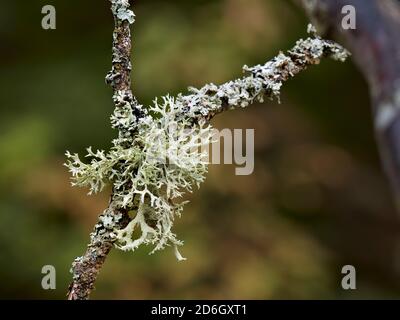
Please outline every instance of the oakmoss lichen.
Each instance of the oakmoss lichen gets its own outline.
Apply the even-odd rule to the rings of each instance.
[[[174,98],[167,96],[162,99],[162,103],[154,102],[153,106],[148,109],[150,115],[141,118],[138,125],[131,109],[127,106],[116,109],[111,119],[114,128],[119,128],[121,132],[128,132],[133,129],[137,130],[137,134],[131,139],[129,147],[125,147],[128,137],[121,136],[113,141],[113,146],[108,154],[102,151],[93,152],[91,148],[87,149],[87,157],[91,159],[90,163],[83,163],[77,154],[66,153],[68,160],[66,164],[72,175],[73,185],[89,187],[89,194],[101,192],[107,182],[114,186],[113,202],[116,207],[130,209],[133,213],[132,220],[124,230],[115,230],[117,248],[124,250],[134,250],[142,244],[151,244],[155,246],[152,252],[162,249],[167,245],[172,244],[176,246],[182,244],[171,230],[175,216],[180,215],[184,202],[176,201],[186,192],[191,192],[194,186],[199,187],[200,183],[204,181],[208,163],[203,148],[211,139],[211,126],[202,121],[195,126],[186,119],[182,119],[182,105],[176,102]],[[131,238],[136,227],[141,230],[141,236],[136,239]],[[182,259],[180,255],[176,250],[178,259]]]

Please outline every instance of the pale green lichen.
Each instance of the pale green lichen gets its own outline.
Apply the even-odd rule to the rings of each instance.
[[[105,184],[111,182],[114,187],[113,202],[116,207],[129,209],[136,213],[131,221],[125,229],[115,231],[117,240],[115,245],[122,250],[135,250],[140,244],[151,244],[155,246],[152,252],[162,249],[168,244],[178,245],[182,244],[171,230],[175,216],[180,215],[184,202],[177,201],[187,192],[191,192],[194,186],[199,187],[204,180],[208,164],[204,146],[210,142],[212,132],[211,127],[202,122],[195,126],[187,120],[181,118],[182,112],[182,105],[176,102],[174,98],[168,96],[163,98],[162,103],[154,102],[153,106],[148,109],[150,114],[141,119],[136,127],[137,122],[129,106],[117,108],[111,119],[113,127],[120,128],[120,132],[127,132],[134,129],[138,131],[130,143],[130,147],[123,147],[126,143],[128,138],[120,137],[114,141],[114,145],[107,155],[103,150],[94,152],[89,147],[87,157],[92,158],[89,164],[82,162],[77,154],[66,153],[69,160],[66,164],[73,177],[73,185],[89,187],[89,194],[100,192],[104,188]],[[131,238],[135,228],[140,228],[141,236],[136,239]],[[179,253],[177,259],[182,259]]]

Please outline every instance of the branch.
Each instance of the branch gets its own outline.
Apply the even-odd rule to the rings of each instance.
[[[280,90],[284,82],[285,82],[310,66],[319,64],[322,58],[329,57],[342,62],[349,56],[349,52],[339,45],[329,40],[325,40],[315,35],[313,37],[299,40],[294,47],[285,54],[281,52],[280,54],[265,64],[255,66],[250,68],[245,66],[244,71],[250,73],[250,75],[241,79],[230,81],[219,86],[213,84],[207,85],[200,89],[190,88],[188,89],[194,93],[184,96],[180,94],[177,98],[177,103],[182,105],[182,109],[183,113],[186,118],[199,120],[204,119],[209,120],[220,112],[238,107],[244,108],[252,104],[256,101],[263,102],[264,98],[272,99],[276,97],[279,101]],[[313,28],[310,24],[309,31],[313,32]]]
[[[285,54],[281,53],[266,64],[244,69],[249,75],[237,80],[231,81],[219,86],[209,84],[200,89],[191,88],[188,95],[178,95],[175,99],[168,96],[163,98],[163,103],[146,108],[138,104],[130,88],[130,54],[131,46],[129,24],[133,22],[134,13],[128,9],[128,0],[110,0],[115,21],[112,69],[105,79],[112,86],[115,106],[114,114],[111,118],[113,127],[119,130],[119,137],[113,141],[114,146],[107,155],[102,150],[95,153],[88,149],[92,162],[87,164],[81,162],[78,155],[67,152],[68,161],[66,165],[73,175],[73,184],[90,187],[92,193],[101,191],[106,181],[113,181],[113,190],[109,205],[100,217],[92,233],[86,253],[74,261],[72,267],[73,281],[69,289],[68,300],[88,299],[100,270],[113,245],[123,249],[134,249],[140,244],[156,244],[156,251],[169,244],[175,245],[175,252],[178,259],[183,259],[176,248],[180,243],[171,232],[173,217],[181,212],[182,204],[173,204],[172,200],[180,196],[182,189],[191,190],[192,184],[198,184],[203,181],[207,165],[191,153],[185,153],[185,157],[174,159],[182,163],[172,167],[161,163],[148,163],[146,159],[153,157],[154,142],[151,138],[153,130],[160,132],[172,123],[185,127],[199,125],[203,128],[204,123],[220,112],[237,107],[245,107],[256,101],[261,101],[265,98],[278,98],[282,84],[311,65],[319,64],[322,58],[329,57],[342,61],[347,58],[348,52],[342,47],[331,41],[324,40],[317,36],[298,41],[294,47]],[[134,227],[140,227],[143,235],[134,241],[130,239]],[[177,146],[181,149],[194,146],[189,143]],[[133,210],[137,215],[132,220],[127,214]]]
[[[75,259],[72,265],[73,281],[69,287],[68,300],[77,300],[88,299],[97,277],[108,254],[113,246],[115,239],[113,231],[125,228],[129,221],[128,208],[116,208],[113,202],[114,190],[110,200],[109,207],[100,215],[99,220],[90,236],[90,242],[84,255]],[[113,89],[113,99],[116,109],[127,103],[131,106],[133,111],[140,117],[142,114],[136,100],[131,91],[131,80],[130,76],[131,68],[130,56],[131,52],[131,46],[130,23],[134,23],[134,16],[133,12],[129,10],[129,2],[126,0],[111,0],[111,8],[114,18],[115,26],[113,34],[112,65],[112,70],[106,75],[106,81]],[[125,132],[119,132],[123,135],[130,134]]]
[[[317,0],[313,1],[307,0],[296,0],[301,3],[310,17],[321,30],[343,38],[361,72],[363,73],[369,85],[372,101],[376,136],[384,168],[393,188],[396,202],[400,210],[400,68],[400,0]],[[341,23],[343,18],[342,9],[345,5],[353,5],[356,10],[356,29],[343,30]]]

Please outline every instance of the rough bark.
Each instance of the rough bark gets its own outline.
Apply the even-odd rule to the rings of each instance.
[[[116,208],[113,203],[113,197],[111,196],[109,206],[99,218],[99,220],[90,236],[90,242],[84,255],[75,259],[71,269],[73,276],[73,280],[69,287],[68,300],[79,300],[88,299],[91,292],[94,288],[95,282],[108,254],[112,248],[115,239],[115,235],[113,231],[125,228],[129,222],[128,209],[124,209]],[[127,14],[129,5],[128,1],[124,0],[110,0],[115,26],[113,34],[112,61],[112,70],[106,75],[106,82],[111,85],[113,92],[113,97],[115,108],[121,107],[121,100],[125,103],[129,103],[134,111],[140,117],[140,111],[135,107],[138,105],[131,89],[131,59],[130,61],[131,47],[130,20],[121,18],[121,13]]]

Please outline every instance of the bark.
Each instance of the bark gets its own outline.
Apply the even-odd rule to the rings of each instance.
[[[95,226],[90,238],[90,242],[84,255],[75,259],[72,265],[73,280],[69,287],[68,300],[84,300],[88,299],[91,292],[94,288],[94,284],[109,252],[112,249],[115,237],[114,232],[114,228],[121,229],[126,227],[130,220],[126,210],[120,210],[112,207],[112,200],[110,205],[100,217],[98,222]]]
[[[94,288],[95,282],[108,254],[112,248],[115,240],[115,235],[113,231],[125,228],[129,222],[128,209],[115,208],[112,195],[111,196],[109,206],[99,218],[98,222],[95,226],[90,238],[90,242],[84,255],[75,259],[72,265],[73,280],[69,287],[68,300],[81,300],[88,299],[91,292]],[[110,0],[112,12],[114,17],[115,26],[113,34],[112,61],[112,70],[106,75],[106,82],[111,85],[114,93],[113,97],[115,108],[120,108],[122,99],[125,103],[129,103],[134,111],[140,116],[141,114],[136,100],[131,89],[131,62],[130,58],[131,50],[131,45],[130,22],[119,17],[118,12],[127,12],[129,5],[128,1],[123,0]]]

